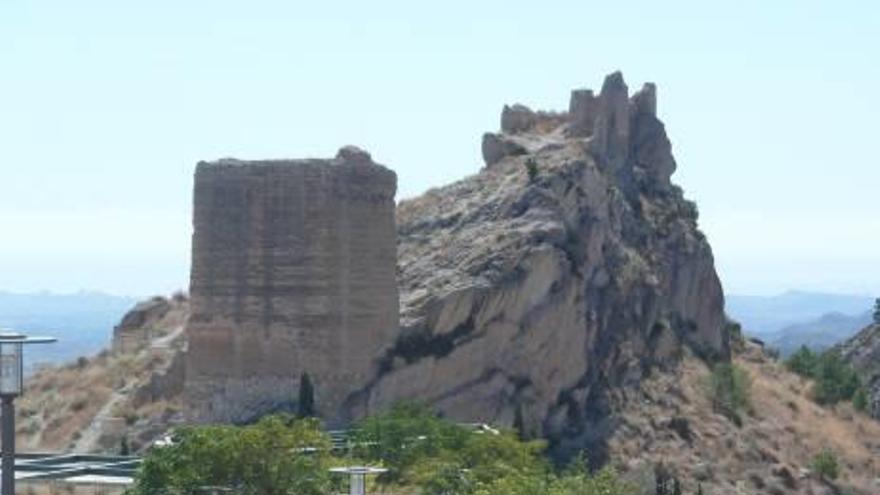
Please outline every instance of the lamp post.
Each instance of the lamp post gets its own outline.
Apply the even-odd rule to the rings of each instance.
[[[29,337],[13,332],[0,332],[0,394],[2,421],[2,461],[0,461],[0,470],[2,470],[2,481],[0,481],[0,495],[15,495],[15,418],[14,399],[23,392],[23,345],[28,344],[41,344],[55,342],[56,338],[48,337]]]
[[[330,472],[336,474],[345,474],[349,475],[349,495],[366,495],[366,475],[377,475],[387,472],[387,469],[382,468],[359,466],[351,466],[349,467],[330,468]]]

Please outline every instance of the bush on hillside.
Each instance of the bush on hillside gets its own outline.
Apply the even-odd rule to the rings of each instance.
[[[714,366],[710,378],[710,398],[716,411],[720,412],[735,422],[740,423],[740,413],[749,406],[749,394],[751,383],[749,378],[745,371],[731,363],[719,363]]]
[[[786,366],[792,371],[800,375],[814,380],[812,393],[815,401],[824,405],[832,405],[842,401],[853,400],[855,407],[859,409],[860,396],[865,393],[857,373],[835,351],[828,351],[820,354],[813,352],[804,346],[786,361]]]
[[[536,180],[538,173],[538,167],[537,163],[535,159],[530,157],[525,160],[525,166],[527,173],[530,184]]]
[[[867,391],[864,387],[860,387],[856,392],[852,400],[853,406],[856,410],[864,413],[868,412],[869,406],[869,400],[868,396]]]
[[[833,480],[837,478],[839,474],[839,463],[836,454],[832,451],[828,449],[823,449],[820,453],[815,456],[811,465],[814,472],[823,478],[829,480]]]
[[[785,363],[787,368],[791,371],[802,376],[809,377],[813,377],[818,361],[818,356],[814,353],[806,346],[802,346],[799,350],[790,357]]]

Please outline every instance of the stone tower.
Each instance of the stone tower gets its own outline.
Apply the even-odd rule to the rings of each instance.
[[[319,159],[255,161],[224,160],[198,163],[195,175],[191,287],[191,316],[187,328],[188,343],[185,398],[190,419],[205,422],[241,422],[294,404],[302,374],[308,373],[314,385],[317,411],[332,422],[350,393],[365,386],[375,372],[376,358],[397,332],[399,307],[396,277],[395,172],[375,163],[366,152],[347,146],[332,161]]]

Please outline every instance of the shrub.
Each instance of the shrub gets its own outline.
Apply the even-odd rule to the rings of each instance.
[[[529,181],[530,183],[535,181],[537,177],[538,173],[538,167],[537,163],[535,159],[530,157],[526,159],[525,163],[525,167],[527,172]]]
[[[833,480],[837,478],[839,474],[839,465],[836,454],[832,451],[828,449],[823,449],[820,453],[815,456],[811,465],[816,474],[828,480]]]
[[[810,350],[807,346],[803,346],[785,362],[786,366],[790,371],[806,377],[813,377],[818,360],[817,355]]]
[[[308,373],[303,373],[300,378],[300,383],[298,400],[297,405],[298,409],[297,414],[300,418],[313,417],[315,416],[314,394],[314,387]]]
[[[739,413],[749,406],[750,379],[745,371],[731,363],[719,363],[714,366],[710,379],[710,396],[714,408],[739,424]]]
[[[851,400],[860,387],[860,381],[855,371],[844,362],[840,356],[833,352],[825,352],[819,359],[814,376],[815,380],[813,391],[814,399],[821,404],[835,404],[844,400]]]
[[[860,395],[865,394],[857,373],[835,351],[827,351],[821,354],[814,353],[804,346],[786,361],[786,366],[792,371],[800,375],[814,380],[813,391],[813,399],[817,402],[824,405],[832,405],[845,400],[852,400],[858,410],[861,406],[866,408],[867,396],[861,397]],[[864,401],[864,405],[860,404]]]
[[[218,486],[235,488],[239,493],[269,495],[295,493],[299,495],[322,495],[329,492],[330,441],[315,419],[297,419],[287,415],[277,415],[264,418],[254,425],[240,427],[232,426],[199,426],[185,427],[175,431],[173,445],[154,448],[149,451],[136,477],[135,484],[129,493],[133,495],[153,495],[157,493],[196,493],[200,486]]]
[[[78,396],[71,402],[70,406],[70,410],[75,413],[79,412],[85,409],[88,404],[88,400],[86,397]]]
[[[861,412],[867,412],[869,405],[868,395],[866,390],[864,387],[860,387],[853,396],[852,400],[854,409]]]

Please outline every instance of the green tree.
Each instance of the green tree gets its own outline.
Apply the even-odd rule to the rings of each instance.
[[[120,444],[119,455],[123,456],[127,456],[130,455],[130,448],[128,440],[127,435],[126,435],[121,438]]]
[[[188,426],[175,431],[173,445],[151,449],[146,456],[129,493],[133,495],[178,494],[191,494],[206,486],[220,486],[233,488],[243,495],[323,495],[329,491],[330,439],[321,431],[319,421],[312,419],[299,419],[286,415],[276,415],[264,418],[254,425],[240,427],[232,426]]]
[[[833,480],[837,478],[839,474],[839,463],[836,454],[832,451],[828,449],[823,449],[820,453],[815,456],[812,462],[812,469],[821,477],[829,480]]]
[[[297,406],[297,416],[301,418],[313,417],[316,416],[315,410],[314,387],[308,373],[302,373],[300,377],[300,382]]]
[[[818,356],[814,353],[806,346],[804,345],[786,361],[786,367],[791,371],[805,377],[813,377],[815,372],[818,361]]]
[[[831,351],[824,353],[820,356],[815,368],[813,394],[815,401],[821,404],[835,404],[844,400],[850,400],[861,387],[859,378],[855,371],[848,365],[844,361],[836,352]]]
[[[527,173],[530,184],[535,181],[539,172],[537,162],[534,158],[528,157],[525,162],[525,166]]]

